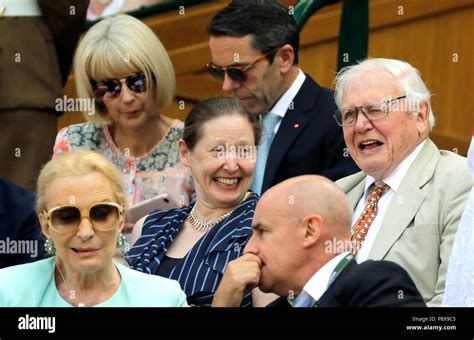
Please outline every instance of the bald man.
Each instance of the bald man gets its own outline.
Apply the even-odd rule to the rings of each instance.
[[[290,178],[271,188],[264,193],[257,205],[252,225],[253,234],[244,250],[244,256],[229,263],[213,301],[213,306],[239,306],[245,293],[257,286],[264,292],[272,292],[281,296],[269,306],[282,307],[394,307],[398,306],[421,307],[426,306],[414,283],[404,269],[395,263],[387,261],[367,261],[358,265],[350,253],[350,229],[352,217],[352,209],[344,193],[332,182],[324,177],[313,175]]]

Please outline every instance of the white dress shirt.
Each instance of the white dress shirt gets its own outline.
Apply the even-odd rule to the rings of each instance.
[[[336,267],[349,252],[345,252],[338,255],[332,259],[320,268],[310,279],[302,289],[309,294],[317,302],[325,292],[327,290],[330,277]]]
[[[426,140],[421,143],[382,181],[391,187],[381,196],[381,197],[377,205],[378,212],[368,231],[364,241],[355,258],[358,263],[360,263],[368,259],[369,254],[389,206],[394,196],[410,167],[420,152]],[[369,188],[376,180],[371,176],[367,175],[365,185],[364,194],[359,201],[353,213],[352,225],[354,225],[363,211],[367,202],[370,192]]]
[[[298,75],[289,88],[280,98],[273,107],[270,111],[281,118],[275,125],[273,133],[274,137],[275,136],[288,109],[289,109],[290,105],[302,86],[307,76],[298,68]]]

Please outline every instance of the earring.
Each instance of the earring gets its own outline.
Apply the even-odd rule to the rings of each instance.
[[[119,233],[118,238],[117,236],[117,241],[116,245],[118,249],[122,250],[127,242],[126,238],[125,237],[122,233]]]
[[[44,246],[45,250],[48,255],[53,256],[57,253],[56,252],[55,246],[53,241],[51,238],[47,238],[44,244]]]

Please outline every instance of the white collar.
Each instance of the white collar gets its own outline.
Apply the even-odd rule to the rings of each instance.
[[[396,192],[407,173],[410,167],[420,152],[426,142],[426,139],[420,143],[400,164],[385,178],[383,180],[384,183],[390,186],[390,188]],[[376,181],[374,177],[367,175],[365,186],[365,192],[367,192],[370,186]]]
[[[302,289],[309,294],[317,301],[325,292],[327,290],[330,277],[336,267],[341,261],[350,252],[345,252],[338,255],[333,258],[319,269],[310,279],[305,285]]]
[[[296,78],[286,92],[283,94],[270,111],[274,114],[282,118],[284,117],[291,103],[299,91],[303,84],[307,76],[298,68],[298,74]]]

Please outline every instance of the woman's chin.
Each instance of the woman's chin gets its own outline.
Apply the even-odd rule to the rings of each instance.
[[[135,117],[135,118],[124,119],[116,123],[121,129],[126,130],[135,130],[139,129],[143,126],[144,126],[146,122],[139,117]]]
[[[84,257],[73,254],[73,258],[61,259],[67,265],[71,266],[75,271],[83,273],[93,273],[98,271],[102,269],[112,262],[112,258],[106,257],[101,254],[99,254],[103,256],[96,256],[99,255]]]

